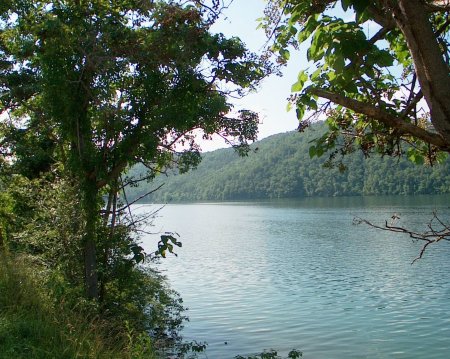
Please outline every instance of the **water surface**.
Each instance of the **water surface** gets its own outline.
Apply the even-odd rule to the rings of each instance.
[[[406,237],[376,230],[363,225],[356,226],[351,223],[356,215],[381,224],[395,213],[401,217],[400,224],[420,230],[425,229],[434,209],[446,220],[450,214],[450,196],[414,197],[349,198],[326,198],[290,201],[166,205],[155,222],[155,230],[179,232],[184,246],[178,250],[178,256],[163,260],[161,267],[165,270],[173,288],[180,292],[188,309],[190,320],[183,333],[186,339],[207,340],[209,349],[199,357],[226,358],[259,352],[266,348],[274,348],[283,354],[293,348],[302,350],[305,358],[450,358],[450,246],[447,242],[432,246],[421,260],[411,265],[412,260],[417,256],[423,243],[415,243]],[[156,248],[157,236],[148,236],[143,242],[148,251]],[[150,211],[155,206],[143,206],[138,211]]]

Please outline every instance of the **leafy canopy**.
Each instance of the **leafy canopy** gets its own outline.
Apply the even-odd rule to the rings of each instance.
[[[255,87],[260,79],[270,70],[263,61],[247,51],[239,39],[210,33],[210,27],[217,15],[219,2],[213,0],[213,7],[205,7],[200,1],[70,0],[11,0],[0,4],[0,163],[3,169],[34,179],[53,171],[54,176],[63,173],[78,192],[82,251],[86,292],[88,298],[101,300],[106,289],[105,268],[99,269],[99,260],[107,264],[112,252],[120,252],[121,243],[114,242],[118,220],[125,208],[117,204],[117,193],[136,181],[122,176],[130,166],[141,162],[148,170],[147,179],[176,162],[181,173],[198,164],[200,148],[194,135],[196,129],[203,130],[205,139],[217,132],[244,152],[248,149],[248,142],[256,139],[258,116],[250,111],[242,111],[236,116],[230,116],[232,106],[227,98],[231,94],[241,95]],[[167,240],[159,249],[163,252],[170,244]],[[140,249],[132,252],[140,262]]]
[[[226,137],[236,138],[236,146],[244,146],[256,137],[257,116],[247,110],[232,119],[228,114],[232,107],[227,99],[227,94],[253,88],[267,71],[255,56],[247,52],[242,42],[236,38],[227,39],[221,34],[210,34],[211,19],[205,9],[196,2],[132,1],[40,1],[24,0],[4,2],[0,9],[0,109],[2,124],[0,139],[4,154],[12,155],[30,176],[48,169],[53,161],[62,159],[72,171],[95,179],[97,188],[103,188],[129,165],[138,162],[147,163],[154,171],[186,153],[184,165],[198,163],[198,149],[191,132],[195,129],[202,129],[206,137],[217,132]],[[182,153],[176,153],[176,143],[184,143]]]
[[[314,117],[306,116],[308,110],[313,111],[315,117],[326,117],[329,129],[310,149],[310,154],[319,156],[331,149],[331,159],[360,148],[366,156],[375,151],[390,155],[401,155],[406,151],[410,159],[417,162],[441,160],[450,150],[450,121],[449,32],[450,26],[449,15],[450,5],[448,1],[395,0],[317,0],[313,1],[297,0],[269,0],[261,23],[272,42],[271,52],[277,54],[280,62],[288,62],[291,48],[297,48],[302,43],[308,43],[307,57],[311,67],[301,70],[292,88],[291,103],[295,106],[300,123],[299,130],[305,128]],[[401,144],[405,142],[409,144],[406,149]]]

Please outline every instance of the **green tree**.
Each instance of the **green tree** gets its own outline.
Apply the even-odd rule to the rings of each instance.
[[[307,57],[311,64],[310,68],[300,71],[297,81],[292,87],[292,104],[296,107],[300,130],[309,124],[311,117],[305,116],[306,110],[312,110],[316,116],[326,115],[329,128],[326,134],[318,139],[310,149],[310,154],[319,156],[330,149],[332,159],[340,154],[344,155],[359,147],[367,156],[374,151],[390,155],[399,155],[406,151],[412,161],[420,163],[426,158],[433,162],[439,156],[444,157],[450,150],[450,113],[449,38],[450,24],[449,17],[450,5],[448,1],[428,0],[270,0],[261,23],[269,37],[273,40],[271,50],[278,55],[281,62],[289,61],[289,47],[297,48],[303,42],[309,43]],[[400,145],[405,142],[410,143],[405,149]]]
[[[304,42],[309,43],[307,57],[312,69],[302,69],[292,87],[293,96],[289,106],[295,105],[300,122],[299,131],[308,126],[312,118],[304,116],[307,110],[313,110],[313,116],[327,117],[328,131],[316,140],[309,150],[310,157],[320,156],[327,152],[331,155],[327,164],[331,165],[338,158],[359,148],[367,158],[373,151],[390,156],[406,155],[415,163],[443,161],[450,151],[450,76],[449,72],[450,58],[449,46],[450,34],[450,2],[446,0],[270,0],[266,8],[266,15],[261,24],[273,40],[272,51],[278,55],[281,62],[289,61],[289,46],[297,47]],[[449,226],[434,215],[428,226],[429,231],[418,233],[402,228],[398,230],[387,225],[383,229],[407,234],[425,242],[420,258],[428,245],[444,239],[449,240]],[[387,191],[407,191],[409,187],[402,187],[389,178]],[[338,168],[346,169],[341,157]],[[371,225],[368,221],[360,220]]]
[[[155,187],[163,184],[162,188],[146,197],[150,202],[159,203],[178,201],[233,200],[268,198],[299,198],[313,196],[341,196],[423,194],[440,194],[449,193],[450,187],[446,186],[450,178],[450,160],[431,166],[417,166],[406,158],[395,158],[374,156],[366,160],[361,152],[355,152],[346,156],[343,163],[348,170],[339,172],[339,168],[324,168],[327,157],[309,159],[308,149],[313,139],[323,134],[328,127],[323,123],[312,124],[301,136],[295,132],[274,135],[252,145],[253,150],[247,157],[239,157],[230,149],[223,149],[212,152],[205,153],[197,169],[185,174],[169,173],[156,177],[151,184],[144,183],[127,191],[128,197],[133,200]]]
[[[141,161],[149,170],[148,177],[176,161],[182,172],[199,163],[199,148],[192,133],[196,129],[203,129],[206,138],[213,133],[220,133],[245,152],[247,141],[256,139],[257,115],[244,110],[235,119],[228,116],[231,106],[226,97],[231,92],[242,94],[245,89],[251,89],[267,70],[256,57],[248,53],[239,39],[210,34],[209,29],[216,15],[196,1],[139,1],[127,0],[112,2],[104,0],[89,1],[69,0],[61,1],[9,0],[0,4],[0,142],[3,158],[9,156],[22,173],[31,178],[59,163],[72,181],[77,183],[82,214],[82,241],[87,297],[99,298],[98,261],[110,247],[104,243],[110,236],[101,236],[102,223],[114,223],[117,193],[128,183],[120,176],[132,165]],[[104,194],[108,194],[104,219],[100,215]],[[184,149],[176,151],[180,142]]]

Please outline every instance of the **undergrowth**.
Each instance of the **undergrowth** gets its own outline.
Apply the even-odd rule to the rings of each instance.
[[[31,257],[23,256],[15,257],[0,253],[0,359],[23,358],[32,359],[65,358],[106,358],[110,359],[119,358],[137,359],[142,358],[155,358],[148,335],[134,334],[132,330],[110,337],[108,333],[108,326],[97,318],[89,319],[75,308],[69,308],[62,302],[57,302],[50,294],[46,287],[45,268],[40,267]],[[124,324],[124,330],[129,329]]]

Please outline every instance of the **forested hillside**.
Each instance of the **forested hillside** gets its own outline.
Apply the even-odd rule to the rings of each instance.
[[[429,166],[425,165],[415,165],[405,158],[396,158],[375,156],[365,159],[360,152],[348,155],[344,160],[348,170],[341,173],[338,168],[324,168],[323,163],[328,159],[327,155],[311,159],[309,155],[310,141],[322,132],[322,126],[315,126],[304,133],[291,132],[272,136],[253,145],[253,151],[247,157],[241,158],[231,149],[224,149],[204,154],[202,162],[197,169],[189,173],[180,175],[172,174],[158,176],[154,182],[133,189],[128,195],[133,198],[164,183],[163,187],[148,197],[148,201],[163,202],[217,200],[236,200],[317,196],[332,196],[434,194],[450,192],[450,160],[440,165]]]

